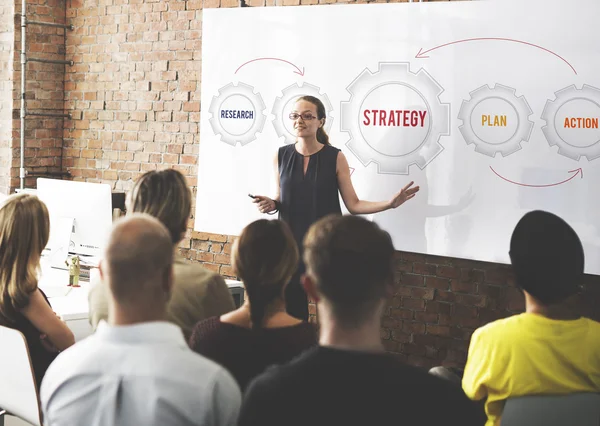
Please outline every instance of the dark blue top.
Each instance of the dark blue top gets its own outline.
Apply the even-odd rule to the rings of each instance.
[[[310,156],[306,174],[303,169],[304,156],[296,151],[295,143],[280,148],[278,154],[278,166],[280,182],[280,207],[279,218],[290,226],[302,259],[302,243],[305,235],[312,224],[319,219],[330,214],[341,214],[338,183],[336,170],[337,166],[337,157],[340,150],[329,145],[323,145],[322,149]],[[304,320],[308,320],[308,300],[300,284],[300,278],[305,269],[301,259],[297,269],[285,291],[286,306],[289,314]]]
[[[300,248],[302,241],[309,227],[317,220],[331,213],[342,214],[339,200],[339,189],[336,170],[337,157],[340,150],[330,145],[323,145],[322,149],[310,156],[308,167],[305,176],[303,169],[304,156],[297,151],[294,143],[279,148],[278,158],[280,185],[280,193],[281,209],[279,218],[287,223],[291,228],[297,242]]]

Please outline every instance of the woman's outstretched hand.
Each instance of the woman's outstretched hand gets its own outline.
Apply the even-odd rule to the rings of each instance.
[[[258,210],[262,213],[270,213],[276,210],[276,206],[275,201],[268,197],[259,195],[255,195],[252,203],[256,203],[257,205]]]
[[[412,181],[404,187],[401,191],[396,194],[390,202],[390,208],[394,209],[398,207],[408,200],[412,199],[421,188],[418,186],[413,187],[414,182]]]

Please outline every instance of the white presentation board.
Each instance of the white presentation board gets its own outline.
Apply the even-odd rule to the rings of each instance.
[[[343,150],[351,166],[353,183],[361,200],[386,200],[412,179],[422,188],[416,198],[395,210],[375,214],[372,218],[392,235],[396,250],[507,263],[510,235],[517,221],[529,210],[540,209],[555,212],[569,222],[579,234],[586,249],[586,272],[600,275],[600,199],[596,193],[600,179],[600,39],[595,28],[600,12],[598,0],[496,0],[488,1],[218,9],[206,9],[203,14],[201,133],[195,230],[237,236],[243,227],[260,216],[247,194],[274,194],[273,159],[280,145],[294,142],[288,113],[295,99],[304,93],[322,98],[328,109],[327,129],[333,145]]]

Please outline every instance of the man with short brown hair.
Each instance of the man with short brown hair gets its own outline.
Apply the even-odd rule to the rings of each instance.
[[[307,271],[303,278],[303,286],[310,297],[317,302],[320,325],[320,346],[308,351],[287,365],[273,368],[257,378],[247,389],[240,415],[240,426],[276,426],[384,425],[437,426],[448,424],[465,426],[476,425],[478,418],[473,403],[469,401],[459,387],[428,374],[423,370],[403,364],[385,352],[380,339],[380,322],[387,298],[393,294],[393,257],[394,249],[390,236],[374,223],[357,216],[332,215],[321,219],[310,228],[304,240],[304,255]]]

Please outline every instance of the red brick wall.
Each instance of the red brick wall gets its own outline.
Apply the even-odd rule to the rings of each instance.
[[[67,0],[66,18],[75,26],[75,31],[66,33],[66,58],[75,61],[74,66],[67,66],[64,78],[65,108],[73,114],[73,119],[64,121],[63,168],[71,173],[74,179],[110,183],[115,190],[128,190],[140,173],[158,168],[174,167],[185,173],[195,194],[197,178],[197,161],[199,141],[202,7],[237,7],[238,0],[162,0]],[[442,363],[460,365],[464,362],[470,336],[475,328],[490,321],[523,310],[523,301],[506,266],[480,262],[398,252],[396,265],[398,289],[382,321],[381,335],[387,349],[411,364],[429,366]],[[184,256],[226,276],[232,276],[229,259],[233,237],[193,232],[193,213],[189,232],[179,248]],[[599,320],[600,279],[588,276],[582,310]],[[249,5],[260,6],[335,3],[335,0],[248,0]]]
[[[200,102],[200,63],[202,2],[185,1],[137,2],[81,0],[68,0],[68,16],[77,29],[67,37],[67,56],[75,61],[74,67],[68,67],[65,79],[67,109],[73,112],[73,120],[65,122],[64,139],[64,164],[75,179],[110,182],[116,190],[128,190],[140,173],[157,168],[175,167],[187,175],[191,186],[195,187],[199,138]],[[192,244],[188,238],[182,247],[190,249]],[[195,259],[195,250],[190,257]]]
[[[471,334],[476,328],[489,322],[524,311],[524,298],[516,287],[510,266],[476,261],[397,252],[396,267],[398,289],[382,321],[382,338],[388,351],[398,353],[399,357],[411,364],[429,367],[438,364],[461,366],[465,363]],[[600,322],[600,276],[586,276],[583,293],[574,302],[583,314]]]

